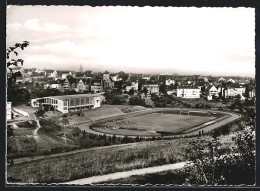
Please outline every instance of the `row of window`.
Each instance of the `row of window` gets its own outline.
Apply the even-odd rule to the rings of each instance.
[[[84,105],[89,104],[90,104],[90,98],[80,98],[82,99],[79,98],[77,99],[71,99],[70,102],[70,106]]]
[[[58,104],[58,100],[50,98],[44,98],[44,103],[51,104]]]

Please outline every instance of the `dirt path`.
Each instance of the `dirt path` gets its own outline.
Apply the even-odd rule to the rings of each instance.
[[[35,119],[33,120],[35,120],[37,124],[37,128],[33,131],[33,137],[36,139],[37,143],[39,138],[38,131],[41,127],[40,123],[39,122],[39,121],[35,115],[34,114]]]
[[[80,185],[97,183],[101,182],[105,182],[110,180],[114,180],[118,179],[125,178],[135,175],[141,175],[154,173],[171,170],[184,168],[183,167],[185,166],[186,162],[181,162],[179,163],[171,164],[153,167],[143,168],[144,169],[139,169],[128,171],[120,172],[104,175],[99,176],[95,176],[87,178],[76,180],[64,183],[65,184],[73,184]]]

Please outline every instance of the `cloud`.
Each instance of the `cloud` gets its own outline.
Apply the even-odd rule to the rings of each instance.
[[[39,19],[30,19],[32,20],[28,20],[24,23],[24,27],[27,29],[39,31],[44,32],[65,32],[70,31],[69,27],[66,25],[59,25],[55,23],[51,22],[47,23],[40,23]]]
[[[27,58],[26,63],[37,63],[37,57],[42,64],[52,67],[76,67],[83,62],[83,67],[96,67],[102,70],[104,66],[108,68],[134,70],[163,71],[200,71],[218,73],[227,71],[235,73],[233,67],[237,70],[245,71],[245,66],[251,63],[254,64],[254,9],[238,8],[197,8],[129,7],[54,7],[34,6],[30,7],[24,6],[12,6],[11,11],[8,15],[7,34],[7,43],[11,45],[26,40],[32,43],[23,53]],[[254,73],[254,68],[250,66],[248,70]]]

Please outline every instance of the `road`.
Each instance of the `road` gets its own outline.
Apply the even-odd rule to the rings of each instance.
[[[101,182],[105,182],[110,180],[114,180],[118,179],[125,178],[135,175],[141,175],[154,173],[166,171],[170,170],[179,169],[183,168],[187,163],[185,162],[181,162],[179,163],[171,164],[153,167],[144,168],[142,169],[137,169],[129,171],[120,172],[104,175],[90,177],[72,181],[64,183],[62,184],[68,184],[81,185],[97,183]]]

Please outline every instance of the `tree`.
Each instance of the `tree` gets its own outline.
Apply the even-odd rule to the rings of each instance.
[[[16,43],[14,46],[7,48],[7,67],[8,71],[7,78],[7,97],[8,101],[12,101],[13,103],[13,99],[17,99],[16,100],[20,98],[20,96],[19,92],[17,92],[18,87],[16,84],[16,78],[22,76],[21,72],[20,71],[16,72],[13,72],[13,66],[18,66],[23,65],[24,61],[23,59],[15,59],[12,57],[17,56],[18,56],[18,49],[24,50],[25,47],[29,46],[29,42],[25,41],[21,42],[23,43]]]
[[[122,101],[120,97],[115,97],[112,101],[112,105],[121,105],[122,103]]]
[[[116,137],[117,136],[113,135],[112,140],[113,143],[117,142],[116,141]]]
[[[144,87],[142,92],[146,95],[147,95],[148,91],[146,87]]]
[[[164,83],[160,85],[159,88],[160,93],[165,94],[166,94],[166,85]]]
[[[185,176],[188,176],[187,181],[189,184],[204,185],[237,185],[244,184],[251,185],[255,183],[255,134],[254,129],[251,127],[239,132],[238,132],[233,140],[235,145],[232,149],[226,148],[220,148],[221,144],[217,141],[209,141],[207,148],[196,143],[191,148],[187,150],[187,159],[193,163],[193,165],[187,166],[185,167],[184,172]]]
[[[49,109],[51,110],[49,111],[55,111],[55,110],[54,106],[51,105]]]
[[[13,135],[13,127],[12,129],[11,125],[7,125],[7,136],[9,137]]]
[[[145,101],[145,100],[140,97],[136,96],[132,97],[129,99],[129,105],[135,105],[146,106]]]
[[[135,91],[134,92],[134,88],[131,88],[129,91],[129,95],[133,95]]]
[[[37,111],[36,110],[36,114],[42,117],[43,117],[43,116],[45,112],[42,108],[43,107],[39,107]]]

